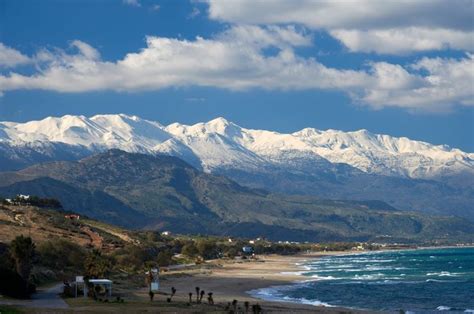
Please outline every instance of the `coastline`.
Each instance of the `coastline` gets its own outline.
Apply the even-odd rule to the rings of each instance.
[[[256,260],[222,261],[211,261],[202,265],[198,268],[176,271],[171,271],[160,276],[160,290],[167,291],[174,287],[181,292],[182,301],[186,301],[188,292],[194,292],[194,287],[199,287],[207,292],[213,292],[215,302],[225,305],[235,299],[241,304],[246,301],[253,305],[257,303],[267,311],[298,312],[336,312],[367,313],[367,311],[328,306],[322,304],[306,304],[288,300],[283,300],[259,297],[256,292],[261,289],[270,289],[276,286],[284,286],[306,281],[296,273],[304,270],[298,264],[302,263],[309,259],[333,255],[340,255],[349,252],[320,252],[322,253],[305,254],[292,256],[272,255],[259,255]]]
[[[162,290],[167,291],[174,287],[183,292],[186,296],[188,292],[194,292],[194,287],[198,286],[208,292],[213,292],[216,303],[224,305],[235,299],[241,304],[246,301],[254,304],[258,303],[267,311],[298,312],[324,312],[367,313],[376,311],[362,309],[337,307],[319,302],[313,302],[305,300],[299,300],[281,299],[272,295],[272,289],[307,282],[309,279],[297,274],[306,270],[300,265],[311,259],[316,259],[328,256],[354,255],[372,253],[380,253],[392,251],[402,251],[408,249],[395,249],[397,250],[355,251],[342,251],[314,252],[288,256],[278,255],[258,255],[256,260],[233,260],[229,261],[215,260],[197,266],[193,268],[168,272],[160,276]],[[441,247],[421,247],[407,250],[439,249]],[[451,247],[455,249],[464,247]],[[187,297],[181,300],[186,301]]]

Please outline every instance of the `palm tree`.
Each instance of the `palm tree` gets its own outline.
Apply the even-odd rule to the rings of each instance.
[[[210,292],[208,294],[208,303],[211,305],[215,304],[214,303],[213,298],[213,294],[214,293]]]
[[[232,302],[233,312],[236,313],[237,309],[237,304],[238,302],[235,298]]]
[[[200,288],[199,287],[195,287],[196,293],[196,303],[200,303],[199,302]]]
[[[205,291],[203,290],[201,290],[200,295],[199,303],[203,302],[202,301],[203,295],[204,297]]]

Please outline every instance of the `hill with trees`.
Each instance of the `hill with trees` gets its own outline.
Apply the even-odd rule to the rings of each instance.
[[[446,243],[456,241],[473,241],[474,224],[456,217],[431,216],[413,212],[397,210],[383,202],[369,201],[326,200],[311,196],[290,196],[244,187],[224,177],[203,173],[176,157],[147,155],[127,153],[119,150],[110,151],[83,159],[78,162],[55,162],[36,165],[17,172],[0,173],[0,195],[33,194],[43,197],[58,199],[65,208],[104,221],[136,229],[171,230],[177,233],[242,236],[247,237],[265,236],[274,240],[305,241],[340,241],[421,242]]]

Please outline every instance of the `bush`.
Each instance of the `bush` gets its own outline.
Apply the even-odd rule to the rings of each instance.
[[[85,259],[84,264],[85,273],[87,278],[103,278],[108,275],[110,271],[112,266],[111,260],[108,256],[103,256],[99,250],[94,250],[88,254]]]
[[[218,252],[216,242],[211,240],[201,240],[197,243],[196,247],[199,254],[203,259],[210,259],[217,258],[218,256]]]
[[[0,267],[0,294],[16,298],[28,298],[31,293],[35,292],[35,285],[31,284],[26,281],[15,271],[11,269]]]
[[[61,270],[70,269],[76,272],[82,272],[84,269],[84,260],[86,256],[86,252],[81,246],[63,239],[55,239],[43,243],[39,245],[37,250],[38,252],[39,261],[40,265],[56,270]]]
[[[168,250],[163,250],[162,252],[161,250],[157,257],[157,262],[159,266],[167,266],[171,264],[172,264],[172,253]]]
[[[11,256],[8,245],[0,243],[0,294],[16,298],[27,298],[30,294],[34,292],[35,286],[29,283],[25,280],[16,272],[14,259]]]
[[[199,253],[198,250],[195,245],[194,242],[188,242],[182,247],[181,254],[183,254],[189,257],[193,257],[197,255]]]
[[[151,267],[156,267],[157,263],[158,265],[157,259],[159,255],[162,250],[167,251],[169,250],[165,249],[161,249],[161,250],[154,246],[148,246],[144,247],[132,245],[129,245],[122,249],[118,250],[113,254],[113,258],[114,258],[118,267],[132,271],[142,271],[144,268],[147,269]],[[161,256],[163,263],[166,260],[163,255]],[[172,254],[170,253],[169,259],[171,259]]]

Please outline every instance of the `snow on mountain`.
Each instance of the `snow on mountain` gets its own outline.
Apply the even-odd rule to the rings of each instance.
[[[165,127],[157,122],[142,119],[137,116],[117,115],[97,115],[90,118],[69,115],[58,118],[50,117],[40,121],[32,121],[24,123],[0,122],[0,144],[18,147],[44,147],[47,143],[68,144],[64,147],[73,147],[82,146],[92,152],[113,148],[118,148],[127,151],[153,154],[163,153],[177,156],[207,171],[224,168],[244,170],[256,170],[275,165],[293,168],[297,171],[311,171],[311,167],[322,167],[329,163],[340,163],[347,164],[364,172],[395,176],[418,178],[431,178],[462,173],[474,173],[474,154],[465,152],[442,145],[438,146],[423,142],[370,133],[366,130],[347,132],[332,130],[323,131],[309,128],[290,134],[284,134],[270,131],[245,129],[222,118],[218,118],[205,123],[190,125],[174,123]]]
[[[353,132],[345,132],[334,130],[321,131],[313,129],[304,129],[292,134],[314,148],[314,152],[334,163],[346,163],[363,171],[369,173],[404,176],[414,178],[428,178],[465,172],[474,173],[474,154],[465,153],[457,149],[452,149],[444,145],[434,145],[424,142],[411,140],[405,137],[398,138],[385,135],[373,134],[365,130],[361,130]]]
[[[250,169],[265,165],[266,161],[251,151],[239,144],[239,140],[245,133],[242,128],[221,118],[218,118],[206,123],[200,123],[190,126],[174,123],[166,127],[166,131],[181,141],[193,151],[200,159],[202,163],[202,168],[207,171],[221,167],[228,168],[232,167]]]

